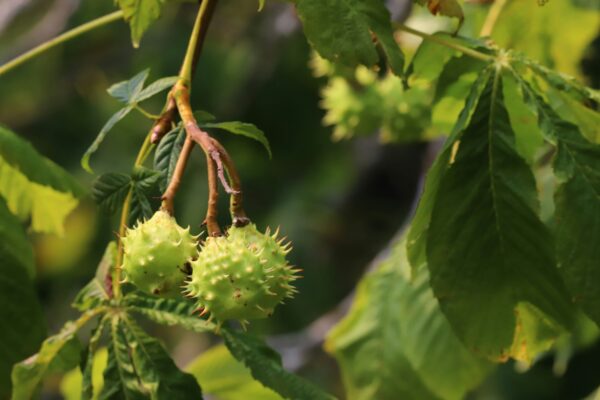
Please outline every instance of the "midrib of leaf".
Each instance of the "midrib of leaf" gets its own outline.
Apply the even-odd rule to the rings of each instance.
[[[497,67],[495,71],[490,101],[490,108],[487,133],[488,139],[488,156],[489,158],[488,171],[490,175],[490,183],[492,195],[492,204],[494,212],[495,222],[495,228],[497,232],[500,246],[502,254],[507,254],[504,236],[500,227],[501,223],[499,210],[497,200],[496,175],[495,172],[493,151],[495,135],[494,134],[494,124],[496,113],[498,90],[500,79],[500,72]],[[507,267],[506,260],[503,264]],[[511,291],[514,292],[511,287]]]
[[[121,364],[117,355],[116,356],[117,351],[121,352],[120,351],[118,343],[117,343],[119,335],[119,326],[118,326],[120,319],[118,318],[114,318],[111,324],[111,332],[113,343],[113,347],[115,351],[116,362],[123,390],[122,389],[122,394],[128,399],[132,398],[135,399],[135,397],[131,397],[129,391],[130,389],[126,386],[125,382],[127,382],[126,378],[122,371],[124,367]],[[139,386],[143,387],[142,383],[138,374],[133,360],[130,352],[127,352],[126,356],[129,360],[131,364]],[[128,341],[123,332],[123,340]]]

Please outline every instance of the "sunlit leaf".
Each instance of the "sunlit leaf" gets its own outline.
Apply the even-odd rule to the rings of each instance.
[[[62,235],[64,231],[64,220],[78,204],[78,199],[84,192],[72,177],[58,166],[35,151],[31,145],[12,132],[0,126],[0,196],[4,197],[11,212],[22,219],[31,217],[31,226],[35,231]]]
[[[13,391],[12,400],[27,400],[31,399],[42,379],[50,372],[66,372],[79,364],[80,347],[79,342],[76,336],[77,331],[92,317],[97,313],[89,311],[81,316],[77,321],[73,321],[66,323],[59,333],[46,339],[43,343],[41,348],[37,354],[15,365],[12,372]]]
[[[124,13],[124,18],[130,24],[132,42],[134,47],[138,48],[142,37],[151,24],[159,18],[164,4],[164,0],[117,0],[117,3]]]

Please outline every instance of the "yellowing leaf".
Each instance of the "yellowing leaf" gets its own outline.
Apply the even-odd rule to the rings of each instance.
[[[7,204],[11,212],[23,219],[31,215],[31,226],[36,232],[64,234],[64,220],[77,205],[78,201],[71,193],[58,191],[48,186],[39,184],[31,181],[17,169],[11,166],[0,157],[0,195],[6,198]]]

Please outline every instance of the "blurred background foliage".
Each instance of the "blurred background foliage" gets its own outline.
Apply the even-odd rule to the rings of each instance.
[[[273,1],[259,14],[255,0],[224,0],[218,7],[193,85],[193,105],[226,120],[249,121],[265,131],[275,155],[270,161],[257,143],[215,131],[240,168],[250,216],[260,227],[279,226],[294,244],[291,261],[304,269],[304,279],[297,282],[300,294],[266,322],[253,323],[250,330],[274,336],[273,344],[284,351],[284,363],[342,397],[343,390],[335,361],[309,340],[314,334],[318,345],[324,334],[310,322],[333,310],[334,321],[347,309],[343,301],[353,290],[369,264],[405,223],[434,145],[424,143],[446,134],[462,105],[452,103],[452,91],[466,89],[472,80],[448,88],[443,101],[433,89],[442,66],[430,65],[432,70],[405,83],[381,70],[347,70],[324,61],[310,51],[291,3]],[[52,50],[0,78],[0,122],[32,142],[40,152],[72,172],[86,188],[95,178],[81,169],[79,159],[109,116],[120,106],[105,91],[112,84],[150,67],[150,80],[177,74],[193,21],[195,5],[170,6],[143,39],[139,49],[132,48],[126,23],[112,24]],[[533,0],[511,0],[499,20],[493,37],[498,45],[517,49],[557,70],[574,75],[596,89],[600,84],[600,43],[597,2],[581,0],[553,0],[541,7]],[[51,333],[65,321],[76,314],[69,302],[92,275],[108,241],[115,237],[116,220],[99,211],[88,195],[67,220],[65,237],[34,234],[37,274],[36,283]],[[582,332],[581,349],[568,342],[557,355],[543,358],[530,369],[511,363],[501,366],[470,397],[477,399],[581,399],[600,385],[600,346],[594,333]],[[60,32],[114,10],[111,0],[0,0],[0,64]],[[134,113],[117,125],[91,161],[96,173],[128,171],[151,122]],[[199,233],[207,197],[203,158],[198,151],[193,156],[175,207],[180,223]],[[211,345],[210,338],[178,330],[149,326],[167,344],[179,365],[183,367]],[[425,31],[454,30],[456,21],[433,16],[405,0],[389,0],[388,5],[395,19]],[[465,22],[459,33],[476,37],[489,7],[484,0],[465,3]],[[598,117],[576,113],[565,104],[565,114],[586,122],[590,134],[598,133]],[[397,36],[409,59],[421,42],[403,32]],[[220,368],[232,369],[220,346],[205,354]],[[60,378],[46,382],[46,398],[60,398]],[[149,101],[147,108],[158,113],[163,101],[160,95]],[[198,359],[193,372],[199,376],[211,373]],[[223,195],[221,223],[227,225],[226,202]],[[61,385],[68,399],[68,379],[78,380],[71,375]],[[226,381],[220,393],[228,399]]]

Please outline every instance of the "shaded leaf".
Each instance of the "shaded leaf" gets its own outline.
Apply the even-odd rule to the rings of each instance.
[[[45,325],[41,307],[37,299],[31,279],[33,272],[33,252],[20,223],[9,211],[0,198],[0,305],[0,321],[4,321],[0,330],[0,398],[7,398],[11,389],[10,375],[13,364],[32,354],[39,346],[45,336]]]
[[[65,372],[79,364],[80,346],[76,336],[77,331],[99,312],[95,311],[88,311],[81,316],[77,321],[71,321],[65,324],[59,333],[46,339],[43,343],[38,353],[31,357],[15,365],[12,372],[13,391],[12,400],[27,400],[31,399],[37,387],[46,374],[50,372]]]
[[[31,216],[31,227],[37,232],[64,234],[64,220],[78,204],[77,198],[83,196],[83,191],[79,185],[68,173],[48,159],[40,155],[30,144],[7,129],[0,126],[0,195],[6,199],[6,203],[11,212],[23,220]]]
[[[225,346],[221,344],[214,347],[204,352],[187,366],[186,370],[193,375],[202,385],[204,392],[213,396],[221,400],[246,400],[250,399],[271,400],[275,400],[282,399],[279,395],[264,386],[252,378],[250,370],[232,356]]]
[[[216,327],[213,323],[199,317],[195,310],[194,303],[175,299],[161,298],[147,295],[141,292],[135,292],[127,295],[123,300],[123,304],[127,309],[144,316],[160,324],[171,326],[178,325],[195,332],[203,332],[214,331]]]
[[[95,277],[83,288],[79,292],[71,305],[80,311],[86,311],[102,304],[110,299],[110,295],[107,291],[106,286],[106,278],[116,263],[117,249],[117,245],[116,241],[110,241],[96,270]]]
[[[0,253],[6,255],[11,259],[16,261],[18,266],[22,267],[29,277],[32,278],[35,276],[35,266],[33,249],[25,232],[20,222],[15,216],[11,214],[3,199],[0,198]]]
[[[147,194],[140,188],[136,186],[132,188],[132,193],[130,210],[128,218],[128,226],[133,226],[139,221],[151,218],[154,213],[153,209]]]
[[[449,164],[440,179],[427,236],[426,252],[432,287],[443,311],[460,339],[471,349],[494,360],[503,360],[512,357],[530,362],[540,348],[520,339],[536,335],[527,331],[532,324],[523,323],[524,307],[534,308],[545,315],[546,320],[536,319],[536,329],[539,324],[555,331],[555,337],[560,333],[559,325],[570,327],[574,309],[556,268],[552,237],[537,216],[539,207],[533,174],[523,159],[519,157],[514,146],[514,136],[504,104],[502,92],[502,79],[498,71],[489,80],[479,100],[470,124],[454,139]]]
[[[490,370],[491,363],[475,356],[459,341],[442,312],[429,286],[429,276],[427,268],[419,268],[412,277],[406,254],[405,239],[393,243],[391,251],[375,269],[361,280],[351,310],[342,321],[335,326],[326,339],[325,348],[336,357],[341,368],[347,398],[351,400],[390,399],[462,399],[468,391],[477,385]]]
[[[149,85],[140,92],[134,98],[134,102],[140,102],[145,100],[165,90],[170,88],[178,81],[179,77],[177,75],[172,77],[168,77],[162,78],[156,81]]]
[[[98,349],[99,342],[103,334],[107,322],[106,318],[102,318],[98,325],[93,332],[89,342],[83,370],[81,385],[81,400],[93,399],[94,392],[93,371],[96,358],[96,353]]]
[[[146,69],[128,80],[119,82],[108,88],[107,91],[111,96],[128,105],[134,103],[140,96],[145,82],[149,75],[150,69]]]
[[[431,214],[437,194],[440,180],[448,166],[452,150],[452,144],[456,138],[464,128],[469,121],[477,103],[477,101],[490,75],[490,70],[488,68],[480,74],[478,79],[473,85],[451,135],[433,164],[428,173],[422,195],[420,197],[418,206],[410,227],[407,238],[407,255],[411,265],[415,268],[426,263],[426,239],[431,219]]]
[[[104,399],[124,398],[129,399],[171,399],[175,400],[202,399],[201,389],[192,375],[183,372],[178,369],[161,344],[155,339],[147,335],[135,322],[125,316],[121,318],[114,317],[111,323],[111,342],[109,348],[109,358],[104,377],[104,386],[99,398]]]
[[[135,186],[139,188],[144,191],[149,191],[155,188],[162,176],[162,172],[143,167],[137,167],[132,176],[132,180]]]
[[[560,118],[557,114],[529,84],[520,78],[521,89],[525,100],[538,115],[539,126],[547,139],[556,145],[557,151],[554,162],[554,172],[559,183],[555,193],[555,223],[556,251],[559,268],[573,297],[574,302],[580,305],[590,318],[600,325],[600,291],[593,282],[597,282],[600,277],[600,249],[597,244],[600,233],[600,146],[585,139],[577,126]]]
[[[61,393],[65,400],[82,400],[82,385],[83,377],[80,368],[75,368],[64,375],[60,387]],[[92,399],[97,400],[98,396],[102,389],[104,384],[103,373],[107,365],[108,352],[105,346],[97,350],[94,356],[92,371],[92,384],[93,390]]]
[[[126,106],[118,111],[107,121],[94,141],[84,154],[81,160],[81,164],[84,169],[89,172],[94,173],[90,166],[90,158],[92,154],[96,152],[100,145],[103,141],[108,133],[115,125],[118,122],[131,112],[134,106]]]
[[[131,187],[132,180],[131,177],[125,174],[117,173],[106,173],[97,178],[92,185],[92,197],[98,205],[99,205],[110,213],[116,213],[121,207]]]
[[[177,161],[181,152],[186,135],[182,125],[180,124],[161,139],[156,149],[154,159],[154,169],[158,171],[162,172],[162,178],[159,183],[160,190],[164,193],[172,177],[176,167]]]
[[[397,75],[402,76],[404,65],[404,56],[395,40],[390,20],[390,14],[381,0],[364,1],[360,0],[332,0],[325,2],[321,0],[295,0],[299,16],[303,24],[305,34],[308,40],[321,56],[329,60],[354,67],[360,64],[370,67],[376,64],[379,58],[372,39],[372,32],[376,36],[386,55],[392,71]]]
[[[130,24],[131,35],[133,46],[137,48],[143,35],[150,25],[158,19],[164,4],[164,0],[117,0],[117,3],[124,13],[124,18]]]
[[[247,137],[255,140],[261,143],[269,154],[269,158],[273,158],[272,157],[271,149],[268,140],[265,135],[263,131],[258,128],[253,124],[235,121],[231,122],[209,123],[200,124],[204,128],[212,128],[224,130],[231,133]]]
[[[221,328],[221,334],[227,347],[233,356],[238,360],[244,363],[250,370],[253,377],[267,387],[272,389],[284,398],[302,400],[332,399],[332,397],[311,383],[298,376],[288,372],[282,367],[280,356],[260,339],[246,334],[225,328]]]

